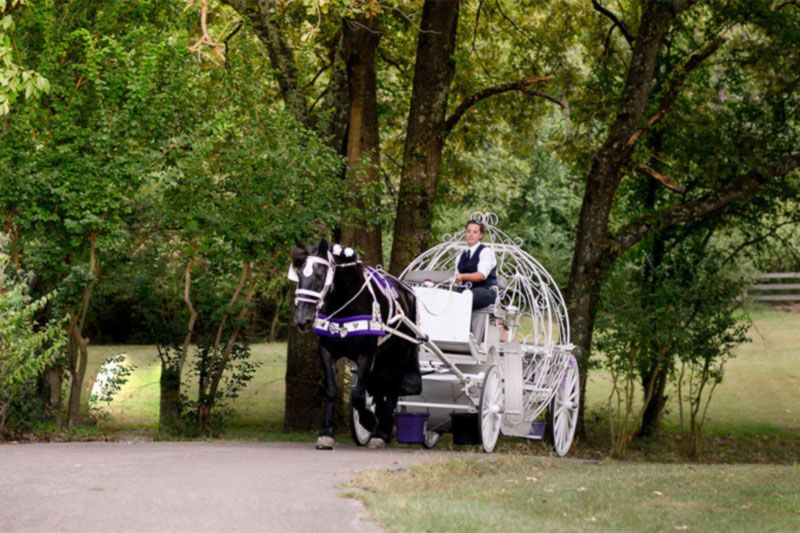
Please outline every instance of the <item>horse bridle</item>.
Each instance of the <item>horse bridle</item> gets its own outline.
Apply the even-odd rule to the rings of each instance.
[[[320,264],[327,267],[327,271],[324,285],[320,291],[316,291],[308,289],[303,289],[299,287],[295,290],[295,305],[302,302],[312,304],[320,308],[326,294],[333,283],[334,270],[332,258],[329,253],[327,258],[310,255],[306,258],[303,268],[303,276],[308,277],[313,274],[313,269],[315,264]],[[289,280],[299,284],[300,279],[294,267],[291,264],[287,276]]]
[[[345,263],[337,264],[332,255],[328,253],[327,258],[311,255],[307,257],[303,267],[303,275],[306,277],[312,275],[314,264],[320,264],[327,267],[327,271],[324,285],[320,291],[309,290],[298,287],[295,291],[295,305],[302,302],[315,305],[318,309],[322,306],[325,296],[333,284],[333,280],[336,268],[342,268],[362,264],[357,260]],[[299,283],[299,277],[294,267],[291,264],[289,270],[287,277],[292,282]]]

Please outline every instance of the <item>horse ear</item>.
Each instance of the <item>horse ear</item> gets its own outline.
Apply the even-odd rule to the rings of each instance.
[[[299,268],[305,261],[308,256],[308,251],[306,247],[302,245],[290,250],[290,256],[291,262],[295,267]]]
[[[320,241],[317,248],[317,254],[322,257],[323,257],[327,256],[328,252],[328,248],[329,244],[324,238],[320,240]]]

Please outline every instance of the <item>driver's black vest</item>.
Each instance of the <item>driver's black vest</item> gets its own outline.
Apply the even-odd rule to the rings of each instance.
[[[459,273],[466,274],[478,272],[478,266],[481,252],[486,245],[480,244],[475,250],[469,258],[467,257],[469,253],[469,249],[465,250],[460,256],[457,267]],[[497,285],[496,265],[490,272],[485,280],[481,282],[473,282],[472,287],[489,287]]]

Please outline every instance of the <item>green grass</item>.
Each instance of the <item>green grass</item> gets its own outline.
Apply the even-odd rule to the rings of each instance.
[[[160,364],[155,347],[150,345],[137,345],[115,346],[90,346],[87,382],[84,397],[85,404],[98,370],[108,357],[120,353],[125,353],[128,361],[137,367],[110,404],[101,404],[101,409],[107,413],[100,421],[101,427],[113,433],[127,432],[154,435],[158,430]],[[286,345],[281,343],[251,345],[252,360],[261,364],[254,378],[230,405],[235,411],[233,418],[227,421],[225,435],[240,438],[268,438],[265,432],[276,433],[282,427],[285,390]],[[190,383],[184,391],[192,399],[196,398],[197,389],[195,380],[193,387]],[[291,439],[293,435],[281,435]],[[190,358],[185,368],[191,365]]]
[[[391,531],[530,531],[537,530],[580,531],[589,530],[656,531],[679,530],[702,531],[797,531],[800,527],[800,469],[796,466],[757,465],[671,465],[601,461],[557,460],[519,455],[494,455],[450,458],[401,470],[362,471],[345,490],[349,496],[362,500],[373,515]]]
[[[711,434],[723,436],[728,434],[780,436],[800,438],[800,314],[759,308],[750,311],[754,325],[750,332],[751,342],[736,348],[735,357],[728,361],[723,382],[716,389],[709,408],[705,431]],[[601,412],[605,410],[610,387],[608,376],[600,371],[593,371],[589,375],[587,390],[587,404],[590,408]],[[666,428],[676,428],[679,424],[677,397],[674,390],[668,393],[671,397],[664,420]]]
[[[790,462],[800,455],[800,314],[755,307],[751,312],[755,324],[751,334],[753,341],[738,348],[736,357],[729,361],[725,378],[716,391],[710,407],[706,428],[708,460],[728,462],[739,456],[760,462]],[[158,399],[160,366],[154,346],[130,346],[91,346],[85,393],[87,397],[99,366],[110,355],[124,352],[137,368],[111,404],[102,408],[109,414],[99,423],[102,429],[111,433],[137,433],[155,437],[158,424]],[[285,387],[284,383],[286,346],[282,343],[266,344],[252,345],[253,360],[263,363],[254,379],[232,404],[236,414],[227,422],[224,437],[239,439],[308,439],[308,434],[288,435],[281,433]],[[643,451],[643,459],[682,460],[685,456],[685,447],[680,441],[677,403],[671,400],[664,421],[667,436],[656,443],[634,441],[633,452]],[[608,377],[598,370],[589,375],[588,402],[590,413],[603,415],[609,388]],[[605,449],[604,438],[605,424],[590,417],[588,426],[599,435],[583,455],[593,456]],[[504,439],[499,450],[519,450],[518,439]],[[187,392],[192,399],[197,392],[190,386]]]
[[[800,408],[800,315],[761,308],[750,312],[754,321],[753,342],[739,348],[711,404],[702,460],[734,464],[686,464],[686,443],[678,429],[676,404],[672,402],[666,415],[664,436],[657,440],[634,440],[627,455],[636,461],[620,462],[601,459],[607,455],[602,421],[590,420],[590,425],[602,438],[572,447],[571,457],[598,457],[602,460],[550,459],[546,445],[502,438],[494,455],[471,454],[397,470],[387,469],[360,472],[344,490],[346,495],[362,500],[371,514],[391,531],[511,531],[516,530],[599,531],[800,531],[800,420],[797,415]],[[608,377],[597,371],[590,374],[588,396],[591,413],[603,412],[609,389]]]

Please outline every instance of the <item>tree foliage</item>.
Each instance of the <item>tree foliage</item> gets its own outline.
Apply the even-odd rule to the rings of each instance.
[[[26,425],[29,414],[35,411],[36,398],[35,383],[45,369],[59,360],[65,341],[60,324],[57,320],[51,320],[42,325],[36,322],[52,299],[52,294],[34,299],[30,293],[30,276],[24,272],[13,269],[7,247],[7,239],[3,235],[0,239],[0,437],[8,431],[17,430]]]

